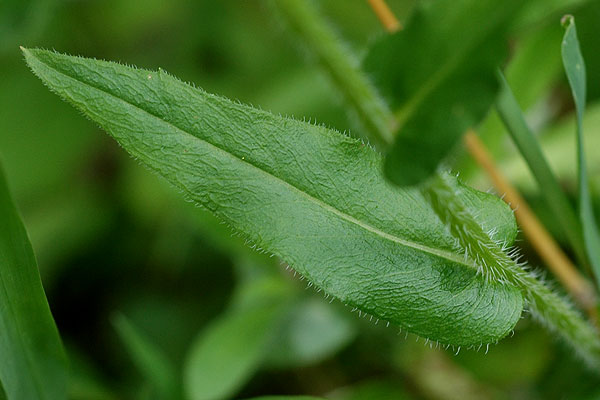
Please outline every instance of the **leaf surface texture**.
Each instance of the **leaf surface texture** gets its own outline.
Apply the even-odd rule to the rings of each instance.
[[[386,181],[381,173],[382,157],[369,146],[327,128],[277,116],[209,94],[182,82],[164,72],[137,69],[114,63],[64,55],[44,50],[24,50],[26,59],[33,71],[54,91],[99,124],[131,154],[182,191],[186,197],[208,209],[256,247],[279,256],[316,286],[350,306],[396,324],[409,331],[441,342],[459,345],[477,345],[498,340],[510,331],[520,316],[523,304],[522,296],[516,288],[486,281],[476,274],[477,266],[456,249],[455,241],[418,190],[398,189]],[[499,214],[510,212],[507,207],[494,202]]]

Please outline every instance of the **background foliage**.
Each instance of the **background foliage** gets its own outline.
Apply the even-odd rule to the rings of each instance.
[[[312,394],[334,399],[393,398],[595,398],[600,379],[571,357],[569,351],[525,317],[517,326],[516,334],[485,352],[432,350],[413,336],[398,335],[397,329],[364,319],[338,303],[329,303],[287,271],[278,261],[251,251],[207,213],[183,201],[174,190],[133,161],[103,133],[43,87],[24,65],[18,45],[53,48],[68,53],[126,62],[154,69],[162,68],[205,89],[277,113],[309,118],[342,131],[355,129],[337,95],[317,66],[312,65],[265,3],[257,1],[110,1],[10,0],[0,4],[0,152],[12,193],[22,214],[36,254],[44,286],[70,362],[70,398],[97,399],[177,397],[182,386],[191,397],[197,392],[239,398],[270,394]],[[530,1],[530,11],[512,38],[506,77],[540,139],[564,189],[576,197],[574,109],[561,64],[559,19],[564,12],[574,13],[588,72],[588,107],[584,122],[588,149],[599,148],[600,107],[600,42],[596,39],[600,15],[600,1]],[[520,188],[553,234],[567,244],[533,181],[492,112],[479,129],[505,171]],[[353,50],[361,54],[383,31],[365,1],[322,1],[318,5]],[[596,215],[600,206],[600,152],[588,151],[588,170]],[[466,156],[461,161],[462,176],[484,190],[491,187]],[[402,21],[410,17],[415,1],[389,1]],[[209,364],[214,377],[202,380],[193,371],[206,369]],[[526,258],[537,264],[525,241],[521,242]]]

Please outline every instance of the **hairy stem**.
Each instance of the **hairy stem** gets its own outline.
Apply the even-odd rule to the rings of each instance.
[[[596,296],[594,288],[590,282],[581,274],[564,253],[560,247],[539,221],[527,203],[502,174],[494,164],[491,156],[474,131],[468,131],[464,137],[464,142],[469,152],[483,169],[487,172],[497,191],[504,194],[504,200],[515,209],[515,216],[525,235],[533,247],[544,261],[548,267],[567,290],[586,312],[592,321],[597,321]]]
[[[374,87],[364,74],[360,70],[358,61],[338,38],[334,31],[319,14],[310,0],[278,0],[273,2],[288,24],[297,34],[305,46],[328,74],[337,88],[342,91],[343,95],[356,113],[370,139],[380,148],[384,148],[393,142],[393,129],[394,120],[393,115],[386,104],[377,93]]]
[[[478,222],[476,217],[465,205],[460,198],[456,178],[439,174],[431,179],[422,190],[435,211],[446,224],[469,258],[473,259],[479,267],[479,272],[486,278],[512,285],[520,289],[533,316],[568,342],[587,363],[596,368],[600,367],[600,339],[594,329],[563,299],[538,280],[532,273],[527,271],[506,252],[505,244],[494,241]]]

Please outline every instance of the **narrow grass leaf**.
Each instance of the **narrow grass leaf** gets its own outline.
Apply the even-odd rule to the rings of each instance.
[[[587,259],[583,243],[580,223],[570,203],[548,163],[544,155],[539,142],[528,126],[519,105],[503,75],[499,71],[498,76],[500,81],[501,89],[496,104],[497,111],[512,139],[536,180],[543,196],[565,233],[580,262],[587,264]]]
[[[364,61],[365,70],[395,109],[397,132],[395,141],[387,155],[385,169],[387,176],[398,185],[416,185],[433,174],[441,161],[446,157],[466,130],[473,127],[481,121],[494,102],[498,87],[495,71],[506,57],[506,31],[519,2],[512,0],[500,3],[492,0],[442,0],[433,2],[424,2],[404,30],[388,36],[374,43]]]
[[[156,393],[156,397],[162,399],[174,399],[180,397],[179,389],[180,385],[178,378],[178,374],[174,367],[163,352],[158,348],[126,317],[122,314],[116,314],[112,321],[113,325],[133,362],[137,369]]]
[[[26,59],[31,68],[50,88],[102,126],[132,155],[180,189],[186,197],[207,208],[255,247],[279,256],[317,288],[364,313],[398,324],[402,328],[440,342],[461,345],[477,345],[498,340],[510,331],[520,316],[523,304],[522,295],[516,288],[489,281],[477,274],[478,266],[457,249],[456,242],[418,189],[403,190],[389,184],[381,174],[382,156],[365,144],[329,129],[274,115],[212,95],[179,81],[162,71],[136,69],[114,63],[64,55],[48,51],[23,49]],[[504,212],[506,206],[497,205],[498,212]]]
[[[571,15],[564,18],[565,32],[561,48],[564,67],[570,85],[576,108],[577,132],[577,147],[579,194],[579,213],[581,221],[585,246],[589,259],[594,271],[597,282],[600,282],[600,236],[593,209],[589,185],[585,154],[585,147],[583,133],[583,116],[586,104],[586,77],[585,64],[580,49],[574,19]]]
[[[65,399],[67,374],[66,360],[58,332],[50,311],[43,289],[32,248],[23,224],[9,193],[4,175],[0,168],[0,353],[0,381],[7,398],[12,400]]]
[[[558,180],[574,182],[577,180],[577,167],[573,160],[573,156],[577,151],[577,139],[573,132],[576,128],[575,115],[569,115],[540,133],[540,143],[550,165]],[[535,187],[535,181],[532,180],[526,165],[521,156],[517,154],[510,154],[499,165],[510,180],[525,191],[532,191]],[[587,148],[600,148],[600,135],[595,134],[600,128],[600,103],[596,102],[588,106],[584,118],[584,137]],[[590,183],[593,195],[597,195],[594,189],[600,187],[600,168],[589,169]],[[600,165],[600,152],[590,152],[587,159],[590,164]],[[483,181],[480,177],[476,182]]]

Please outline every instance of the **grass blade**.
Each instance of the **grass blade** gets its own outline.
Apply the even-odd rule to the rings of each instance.
[[[564,67],[571,89],[575,104],[577,125],[577,153],[579,192],[579,214],[583,231],[583,236],[586,250],[597,281],[600,284],[600,235],[593,210],[586,164],[584,139],[583,134],[583,115],[586,104],[586,77],[585,64],[580,49],[573,16],[567,16],[563,21],[565,32],[561,48]]]
[[[125,346],[134,364],[149,385],[150,385],[156,390],[157,398],[166,399],[173,399],[180,398],[178,376],[177,372],[165,355],[152,343],[143,334],[128,318],[121,314],[114,315],[112,322],[122,342]]]
[[[279,256],[316,286],[345,303],[417,334],[446,343],[474,345],[498,340],[509,332],[520,317],[523,295],[515,288],[486,280],[477,274],[478,267],[455,247],[455,241],[418,189],[404,190],[391,186],[380,173],[381,156],[363,143],[326,128],[276,116],[208,94],[181,82],[162,71],[141,70],[113,63],[64,55],[48,51],[24,49],[24,54],[29,65],[45,84],[102,126],[129,152],[184,192],[187,197],[204,206],[256,246]],[[486,207],[495,206],[498,214],[512,213],[504,204],[490,203]]]
[[[7,184],[0,169],[0,257],[0,379],[6,395],[10,400],[58,399],[66,399],[66,382],[67,378],[66,361],[61,342],[45,296],[31,245],[22,222],[8,191]]]
[[[541,192],[556,218],[562,227],[580,263],[587,266],[587,261],[581,233],[581,226],[573,209],[566,196],[562,190],[543,153],[538,141],[528,126],[519,105],[503,75],[499,72],[501,88],[496,104],[497,110],[509,133],[536,180]]]

